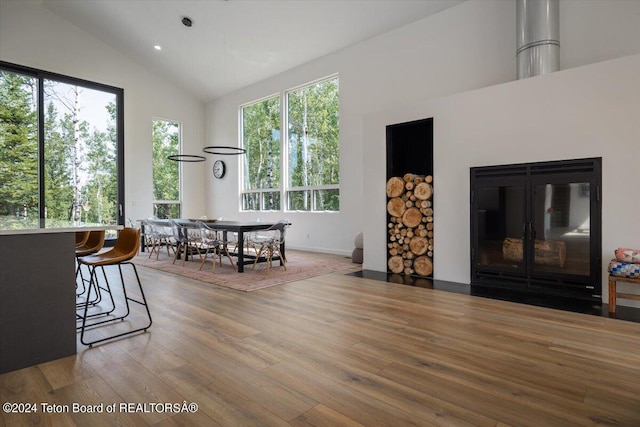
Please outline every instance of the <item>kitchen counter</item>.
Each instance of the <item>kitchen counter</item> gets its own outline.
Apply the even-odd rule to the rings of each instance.
[[[63,233],[80,231],[101,230],[117,230],[122,228],[122,226],[114,225],[103,225],[80,222],[46,219],[27,219],[5,216],[0,216],[0,236],[5,235],[33,234],[56,233]]]
[[[76,354],[75,232],[85,230],[115,230],[123,228],[117,225],[85,225],[61,221],[28,220],[0,217],[0,374],[35,365],[67,356]]]

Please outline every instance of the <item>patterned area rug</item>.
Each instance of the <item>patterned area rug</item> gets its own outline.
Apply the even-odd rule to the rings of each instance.
[[[149,260],[148,253],[141,253],[132,261],[137,265],[151,268],[216,285],[247,292],[331,273],[337,271],[350,269],[359,270],[362,265],[352,263],[349,257],[333,255],[319,254],[308,252],[289,250],[287,254],[286,272],[280,267],[279,261],[275,261],[271,269],[267,270],[266,262],[257,264],[254,270],[252,265],[245,265],[244,273],[237,273],[231,266],[228,259],[223,257],[222,266],[217,261],[214,274],[212,270],[212,262],[210,256],[200,270],[200,258],[196,256],[193,260],[186,261],[182,267],[182,260],[178,260],[173,265],[173,258],[167,256],[166,252],[162,252],[157,261],[155,254]]]

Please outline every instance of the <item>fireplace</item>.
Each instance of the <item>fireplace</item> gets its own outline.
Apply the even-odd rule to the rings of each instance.
[[[582,300],[601,301],[601,158],[583,159],[470,168],[471,205],[471,287],[494,287],[543,296],[559,296]]]

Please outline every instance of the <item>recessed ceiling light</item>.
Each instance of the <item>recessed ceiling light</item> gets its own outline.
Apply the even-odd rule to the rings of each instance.
[[[191,27],[193,24],[193,22],[191,18],[184,16],[181,21],[183,25],[187,27]]]
[[[155,49],[159,51],[163,50],[161,49],[163,48],[159,45],[155,45],[154,48]]]

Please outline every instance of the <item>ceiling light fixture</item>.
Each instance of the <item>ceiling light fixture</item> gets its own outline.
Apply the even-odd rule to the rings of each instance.
[[[155,45],[154,48],[155,49],[159,51],[163,50],[161,49],[163,48],[159,45]]]
[[[246,153],[246,149],[238,147],[214,145],[215,146],[207,146],[203,148],[203,152],[210,154],[225,155],[241,155]]]
[[[181,154],[177,154],[179,155],[171,155],[167,156],[167,159],[170,160],[181,162],[203,162],[207,159],[203,156],[197,155]]]
[[[181,21],[183,25],[187,27],[191,27],[193,25],[193,21],[188,17],[184,16]]]

